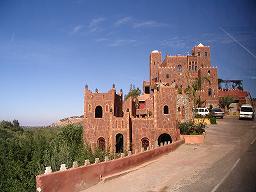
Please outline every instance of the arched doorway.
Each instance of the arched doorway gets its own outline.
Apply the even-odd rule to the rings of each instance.
[[[105,149],[105,139],[103,137],[99,137],[101,138],[98,138],[97,145],[98,143],[98,148],[104,151]]]
[[[146,137],[145,137],[141,139],[142,147],[144,150],[148,150],[147,149],[149,146],[149,139]]]
[[[123,153],[123,135],[119,133],[119,134],[116,135],[116,153]]]
[[[102,111],[102,107],[101,106],[97,106],[95,109],[95,118],[102,118],[103,112]]]
[[[158,138],[158,145],[160,145],[162,143],[168,142],[168,141],[172,142],[171,136],[169,134],[165,133],[161,134]]]

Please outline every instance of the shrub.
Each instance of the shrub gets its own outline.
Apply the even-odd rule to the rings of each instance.
[[[210,117],[209,120],[210,118],[210,123],[213,124],[217,124],[216,117]]]
[[[180,133],[183,135],[200,135],[204,133],[205,132],[204,127],[205,129],[205,125],[201,123],[199,124],[195,124],[192,122],[183,122],[185,123],[180,123],[179,125]]]
[[[46,166],[51,166],[53,171],[59,170],[61,164],[64,163],[69,167],[71,167],[73,161],[78,161],[79,165],[83,165],[85,159],[90,159],[91,162],[94,162],[94,158],[98,157],[102,160],[106,152],[97,150],[93,153],[89,146],[83,144],[83,130],[82,126],[70,125],[64,127],[54,128],[46,128],[22,129],[19,125],[17,120],[12,123],[7,121],[2,121],[0,124],[0,149],[1,153],[0,158],[0,192],[20,192],[35,191],[35,176],[43,173]]]

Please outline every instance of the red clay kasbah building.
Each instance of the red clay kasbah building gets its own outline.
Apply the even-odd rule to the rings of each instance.
[[[201,90],[196,94],[201,97],[201,100],[206,100],[206,106],[214,106],[218,105],[218,81],[217,68],[211,66],[210,57],[210,46],[205,46],[200,43],[200,44],[192,48],[192,55],[182,56],[178,55],[176,56],[172,56],[166,55],[165,59],[162,62],[162,57],[161,52],[156,50],[151,52],[150,57],[150,85],[152,86],[156,83],[161,83],[167,85],[174,85],[178,89],[180,93],[184,93],[185,90],[188,86],[192,86],[194,80],[198,77],[202,81]]]
[[[138,97],[138,102],[131,98],[124,100],[122,90],[117,93],[114,86],[106,93],[100,93],[97,89],[94,93],[85,86],[84,111],[84,141],[94,149],[99,148],[106,149],[117,153],[131,150],[134,152],[153,147],[162,143],[178,141],[180,135],[177,128],[178,122],[187,121],[191,120],[193,104],[191,97],[185,93],[185,89],[193,84],[193,81],[197,78],[202,78],[202,83],[201,90],[196,93],[201,99],[206,101],[206,106],[218,106],[218,81],[217,68],[211,66],[210,57],[210,47],[201,44],[193,47],[191,55],[181,56],[171,56],[167,55],[163,61],[161,52],[156,50],[150,53],[150,80],[143,82],[143,94]]]

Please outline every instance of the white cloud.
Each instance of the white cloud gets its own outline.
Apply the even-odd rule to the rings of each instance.
[[[74,27],[72,32],[75,33],[79,32],[84,26],[82,25],[78,25]]]
[[[94,32],[100,30],[101,28],[100,24],[107,19],[104,18],[102,17],[98,18],[96,18],[92,19],[88,26],[88,28],[90,32]]]
[[[147,20],[149,21],[134,22],[133,27],[135,28],[150,27],[164,27],[168,26],[168,24],[159,22],[152,20]]]
[[[125,17],[118,19],[114,24],[115,26],[119,26],[123,24],[125,24],[131,21],[133,19],[130,17]]]

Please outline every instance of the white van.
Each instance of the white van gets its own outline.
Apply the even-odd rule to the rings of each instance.
[[[194,111],[196,115],[200,115],[205,116],[209,114],[209,112],[208,108],[196,108],[195,111]]]
[[[254,119],[254,110],[252,106],[248,104],[243,104],[240,109],[239,119]]]

